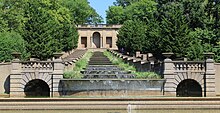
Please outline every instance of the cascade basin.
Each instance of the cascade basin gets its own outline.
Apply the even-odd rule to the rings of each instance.
[[[65,96],[70,95],[75,95],[80,96],[78,95],[89,96],[114,96],[125,96],[129,95],[136,96],[140,96],[140,94],[146,96],[153,95],[151,94],[153,91],[153,94],[160,95],[162,95],[163,91],[163,87],[165,80],[161,79],[157,80],[139,79],[62,79],[60,83],[61,88],[62,90],[61,95]],[[148,92],[149,92],[151,93],[147,93]]]

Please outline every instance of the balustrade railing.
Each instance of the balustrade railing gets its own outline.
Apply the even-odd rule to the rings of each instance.
[[[50,61],[29,61],[27,62],[21,62],[22,66],[20,67],[24,70],[53,70],[54,68],[54,63]]]
[[[174,68],[177,72],[182,71],[188,71],[191,70],[189,71],[204,72],[205,70],[205,62],[201,61],[193,62],[195,61],[173,61],[174,65]]]

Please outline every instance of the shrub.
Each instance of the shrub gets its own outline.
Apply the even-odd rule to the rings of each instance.
[[[27,55],[25,47],[25,42],[20,34],[17,33],[12,31],[13,32],[0,32],[0,62],[8,62],[12,60],[13,58],[14,57],[10,54],[13,52],[20,52],[22,55],[22,59],[24,59]]]

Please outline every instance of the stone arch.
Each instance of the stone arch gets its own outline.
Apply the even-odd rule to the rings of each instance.
[[[35,79],[30,81],[25,85],[24,92],[26,97],[50,97],[50,89],[48,84],[42,80],[38,79]]]
[[[202,86],[204,83],[203,79],[204,73],[202,72],[192,72],[188,71],[190,72],[182,72],[176,73],[176,75],[174,77],[174,84],[176,85],[175,88],[177,88],[177,85],[184,80],[189,79],[195,80],[196,81]]]
[[[33,72],[27,72],[23,74],[21,82],[22,86],[22,87],[24,90],[25,93],[25,88],[26,88],[28,84],[33,84],[30,82],[36,81],[34,80],[41,81],[42,84],[44,84],[44,86],[48,86],[49,90],[49,94],[50,94],[52,87],[52,78],[50,73],[48,72],[37,72],[39,73]],[[36,95],[39,96],[41,95]]]
[[[172,96],[176,95],[177,97],[177,93],[176,91],[178,87],[179,84],[183,81],[188,79],[195,80],[202,88],[202,92],[205,92],[203,91],[204,89],[204,81],[203,76],[204,78],[204,72],[200,71],[201,72],[197,71],[187,71],[183,72],[179,71],[178,73],[178,71],[176,72],[175,73],[172,79],[170,79],[172,83],[172,91],[174,95]],[[165,87],[167,87],[166,85]],[[171,90],[171,87],[170,88]]]
[[[101,34],[98,32],[94,32],[92,36],[92,44],[93,48],[100,48],[101,46]]]
[[[200,84],[196,81],[192,79],[186,79],[182,81],[177,85],[176,92],[176,96],[179,97],[202,97],[202,88]]]

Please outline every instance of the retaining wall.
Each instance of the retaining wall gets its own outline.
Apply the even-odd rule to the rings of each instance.
[[[9,81],[10,77],[9,78],[11,71],[11,63],[0,63],[0,95],[5,94],[9,94],[10,85]]]

